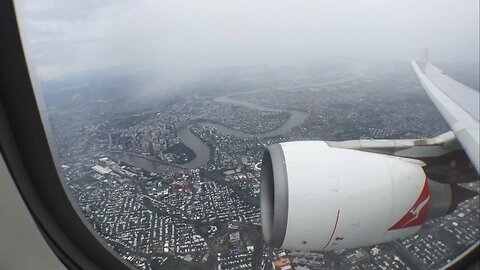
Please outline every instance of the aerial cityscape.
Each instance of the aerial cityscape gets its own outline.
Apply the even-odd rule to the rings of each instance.
[[[454,212],[444,217],[428,221],[416,235],[364,248],[319,252],[292,251],[268,247],[263,241],[260,223],[260,166],[264,147],[285,141],[414,138],[426,138],[439,135],[450,129],[424,92],[408,62],[363,63],[340,62],[296,63],[287,65],[240,67],[222,70],[212,70],[202,78],[157,93],[142,91],[143,82],[123,77],[98,77],[90,83],[80,83],[82,79],[57,82],[42,82],[42,95],[57,162],[69,191],[88,222],[113,250],[138,269],[295,269],[299,270],[330,269],[437,269],[447,264],[480,240],[479,196],[462,203]],[[478,181],[462,186],[478,192],[480,188]]]

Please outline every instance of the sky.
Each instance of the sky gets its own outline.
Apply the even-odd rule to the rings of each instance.
[[[15,0],[16,7],[28,60],[40,80],[58,79],[77,72],[118,67],[151,66],[159,70],[180,71],[223,67],[344,58],[365,59],[382,59],[406,61],[413,59],[421,48],[429,48],[432,62],[479,62],[479,0],[473,0],[334,0],[330,1],[318,0],[203,0],[99,0]]]

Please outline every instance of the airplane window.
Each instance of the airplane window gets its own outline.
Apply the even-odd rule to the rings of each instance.
[[[422,218],[421,229],[398,239],[361,244],[360,237],[353,232],[365,224],[353,221],[343,226],[349,215],[368,216],[379,204],[359,203],[353,208],[333,209],[335,220],[320,219],[317,212],[333,204],[333,199],[315,194],[315,186],[326,182],[331,168],[312,165],[298,174],[310,176],[310,186],[289,186],[288,197],[298,196],[311,204],[295,212],[297,205],[292,201],[284,207],[272,209],[272,215],[288,209],[288,218],[298,217],[303,222],[286,228],[285,241],[296,235],[306,238],[298,246],[311,244],[322,235],[302,235],[303,231],[326,228],[328,241],[319,249],[273,247],[265,243],[263,235],[272,228],[262,228],[262,178],[279,177],[275,164],[262,174],[262,161],[275,162],[273,147],[263,159],[265,147],[293,141],[324,141],[417,139],[426,140],[448,132],[450,127],[425,92],[410,64],[421,48],[429,48],[431,62],[470,88],[479,90],[479,1],[360,1],[345,3],[334,1],[48,1],[17,0],[15,5],[30,73],[59,172],[73,200],[91,226],[113,250],[137,269],[438,269],[448,265],[479,244],[480,234],[478,173],[467,179],[444,177],[447,172],[436,167],[455,169],[460,154],[467,163],[465,170],[474,171],[462,149],[438,158],[407,157],[423,160],[427,178],[458,186],[465,197],[456,207],[436,218]],[[360,166],[349,158],[338,158],[350,183],[341,199],[347,201],[358,194],[372,194],[380,189],[364,182],[353,170]],[[316,160],[334,161],[337,151],[325,159],[325,153],[309,147],[299,152],[298,164],[315,164]],[[279,205],[282,198],[269,194],[268,205]],[[399,235],[410,228],[408,223],[397,224]],[[399,198],[394,189],[385,197]],[[377,225],[391,218],[380,216]],[[291,160],[284,148],[284,162]],[[375,151],[367,149],[365,160]],[[369,183],[378,175],[370,172]],[[428,199],[433,210],[433,193]],[[372,238],[378,227],[371,227]]]

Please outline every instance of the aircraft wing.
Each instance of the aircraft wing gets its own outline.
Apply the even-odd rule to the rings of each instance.
[[[423,50],[418,60],[412,61],[412,65],[422,85],[430,98],[447,122],[473,164],[478,173],[480,169],[479,136],[479,92],[472,89],[458,82],[433,65],[428,60],[428,54],[427,50]]]

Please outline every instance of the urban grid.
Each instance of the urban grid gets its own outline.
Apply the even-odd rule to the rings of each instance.
[[[328,62],[272,66],[241,67],[217,71],[158,94],[142,92],[143,81],[112,76],[97,79],[89,85],[79,84],[74,80],[59,82],[42,82],[52,144],[62,176],[75,201],[87,221],[112,249],[124,259],[139,269],[349,269],[434,269],[445,265],[479,241],[479,196],[464,202],[452,213],[444,217],[428,221],[417,234],[394,241],[362,248],[321,252],[292,251],[268,247],[263,241],[260,220],[260,170],[263,151],[266,146],[286,141],[415,138],[426,138],[439,135],[449,130],[448,126],[425,94],[408,63],[358,64]],[[479,190],[478,181],[461,185],[475,191]]]

